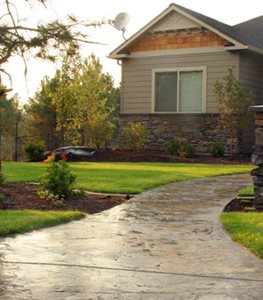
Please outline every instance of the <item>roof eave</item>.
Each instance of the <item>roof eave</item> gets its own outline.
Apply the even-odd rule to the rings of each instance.
[[[181,9],[175,4],[171,4],[170,6],[155,18],[143,27],[142,29],[137,32],[126,41],[120,45],[120,46],[110,53],[109,57],[111,58],[115,58],[115,60],[119,54],[120,56],[119,52],[123,50],[139,37],[141,35],[145,32],[152,26],[155,24],[169,13],[172,11],[176,11],[193,21],[204,27],[205,27],[220,36],[224,39],[227,40],[233,44],[234,44],[234,47],[244,47],[246,46],[229,36],[221,32],[215,28],[209,25]]]
[[[109,57],[107,58],[116,59],[123,59],[128,58],[132,55],[128,54],[116,54],[112,53],[106,57]]]
[[[263,55],[263,49],[255,47],[248,45],[244,45],[240,47],[238,46],[224,46],[225,50],[231,51],[240,50],[247,50],[258,54]]]
[[[247,49],[253,52],[258,54],[263,55],[263,49],[251,46],[250,47],[249,45]]]

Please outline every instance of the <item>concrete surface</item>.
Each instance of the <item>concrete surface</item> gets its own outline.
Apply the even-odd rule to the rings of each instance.
[[[200,300],[263,299],[263,261],[230,240],[220,224],[219,217],[222,209],[240,187],[251,183],[250,175],[236,175],[232,176],[217,177],[170,184],[141,194],[122,205],[96,215],[89,216],[85,219],[59,226],[0,240],[0,299],[84,299],[196,299]]]

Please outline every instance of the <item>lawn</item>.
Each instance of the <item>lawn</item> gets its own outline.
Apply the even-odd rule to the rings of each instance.
[[[24,210],[25,211],[10,210],[0,211],[0,235],[1,237],[13,234],[28,232],[37,229],[56,225],[85,217],[85,214],[80,212],[67,211],[63,212],[53,211],[36,211]]]
[[[254,188],[253,186],[249,186],[247,187],[246,187],[240,190],[238,194],[239,197],[249,197],[254,196],[255,192],[254,194]]]
[[[148,189],[169,183],[193,179],[197,178],[250,172],[253,167],[252,165],[223,165],[201,164],[187,164],[165,163],[88,163],[70,163],[72,171],[77,175],[77,187],[92,191],[110,193],[123,193],[136,194]],[[38,177],[45,172],[46,166],[44,163],[25,163],[21,162],[15,163],[6,161],[3,165],[3,170],[8,182],[38,182]]]
[[[172,182],[188,180],[197,178],[251,172],[252,166],[248,165],[224,165],[192,164],[158,163],[70,163],[71,169],[77,176],[77,187],[87,190],[99,192],[136,194],[148,189]],[[20,233],[69,221],[76,218],[80,218],[84,214],[64,212],[51,212],[25,211],[21,212],[13,211],[0,212],[0,236],[15,233]],[[38,177],[45,172],[47,165],[43,163],[4,162],[3,167],[3,172],[7,178],[7,182],[38,182]]]
[[[236,213],[223,213],[221,216],[221,220],[226,230],[230,235],[233,240],[241,244],[259,257],[263,258],[263,213],[257,213],[253,212],[249,213]]]

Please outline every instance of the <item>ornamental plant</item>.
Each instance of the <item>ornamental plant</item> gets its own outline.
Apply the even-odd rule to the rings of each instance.
[[[180,142],[178,140],[174,139],[172,140],[170,140],[167,145],[165,151],[166,149],[166,152],[172,155],[178,155],[179,150],[180,146]]]
[[[230,155],[233,159],[234,151],[234,143],[235,137],[240,136],[243,130],[247,124],[251,116],[249,112],[249,107],[254,104],[255,98],[254,94],[250,91],[245,90],[240,81],[236,77],[234,68],[230,68],[227,73],[225,77],[220,81],[216,81],[214,88],[214,92],[216,96],[216,105],[218,110],[221,124],[224,129],[226,129],[230,136],[231,143],[230,144]]]
[[[40,141],[36,142],[34,142],[26,144],[24,148],[24,150],[27,156],[30,160],[31,161],[41,161],[45,150],[45,146],[44,142]]]
[[[142,150],[144,148],[146,140],[148,136],[148,131],[145,125],[144,125],[140,123],[133,123],[133,124],[125,126],[123,130],[124,133],[126,138],[125,141],[125,147],[132,150],[134,152],[138,152]]]
[[[62,161],[56,162],[50,162],[47,168],[47,169],[46,173],[42,176],[41,176],[39,181],[43,188],[43,190],[48,192],[48,195],[52,195],[56,197],[56,199],[66,199],[70,197],[73,193],[73,190],[76,179],[76,177],[71,171],[69,167],[66,162],[61,160]]]
[[[220,142],[216,141],[215,141],[211,144],[210,149],[210,153],[211,153],[213,157],[223,157],[224,155],[224,144]]]

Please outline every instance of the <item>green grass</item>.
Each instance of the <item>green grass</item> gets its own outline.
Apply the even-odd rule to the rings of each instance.
[[[230,235],[233,240],[239,243],[261,258],[263,258],[263,213],[248,212],[246,213],[223,213],[221,216],[221,220],[226,230]]]
[[[135,194],[154,187],[169,183],[193,179],[197,178],[242,173],[247,173],[251,171],[253,165],[229,165],[195,164],[158,163],[88,163],[70,163],[72,170],[77,176],[77,187],[92,191],[110,193],[126,193]],[[9,163],[5,162],[3,166],[3,171],[9,182],[38,182],[38,177],[45,172],[46,164],[42,163]]]
[[[86,215],[80,212],[66,211],[63,212],[59,211],[46,211],[20,210],[22,211],[14,210],[0,210],[0,236],[2,237],[7,236],[11,234],[15,234],[20,233],[29,232],[36,229],[52,226],[78,219],[82,218]]]
[[[250,197],[254,196],[254,188],[253,186],[250,186],[246,187],[242,189],[238,192],[238,196],[241,197]]]
[[[112,193],[127,193],[134,194],[139,193],[147,189],[159,186],[164,184],[204,177],[242,173],[246,173],[251,172],[252,166],[246,165],[216,165],[161,163],[70,163],[72,170],[77,176],[77,187],[92,191]],[[21,233],[44,227],[58,224],[82,217],[84,214],[69,212],[10,211],[0,211],[0,236],[3,236],[14,233]],[[3,165],[3,172],[7,178],[7,182],[38,182],[38,177],[45,172],[47,165],[43,163],[21,163],[5,162]]]

